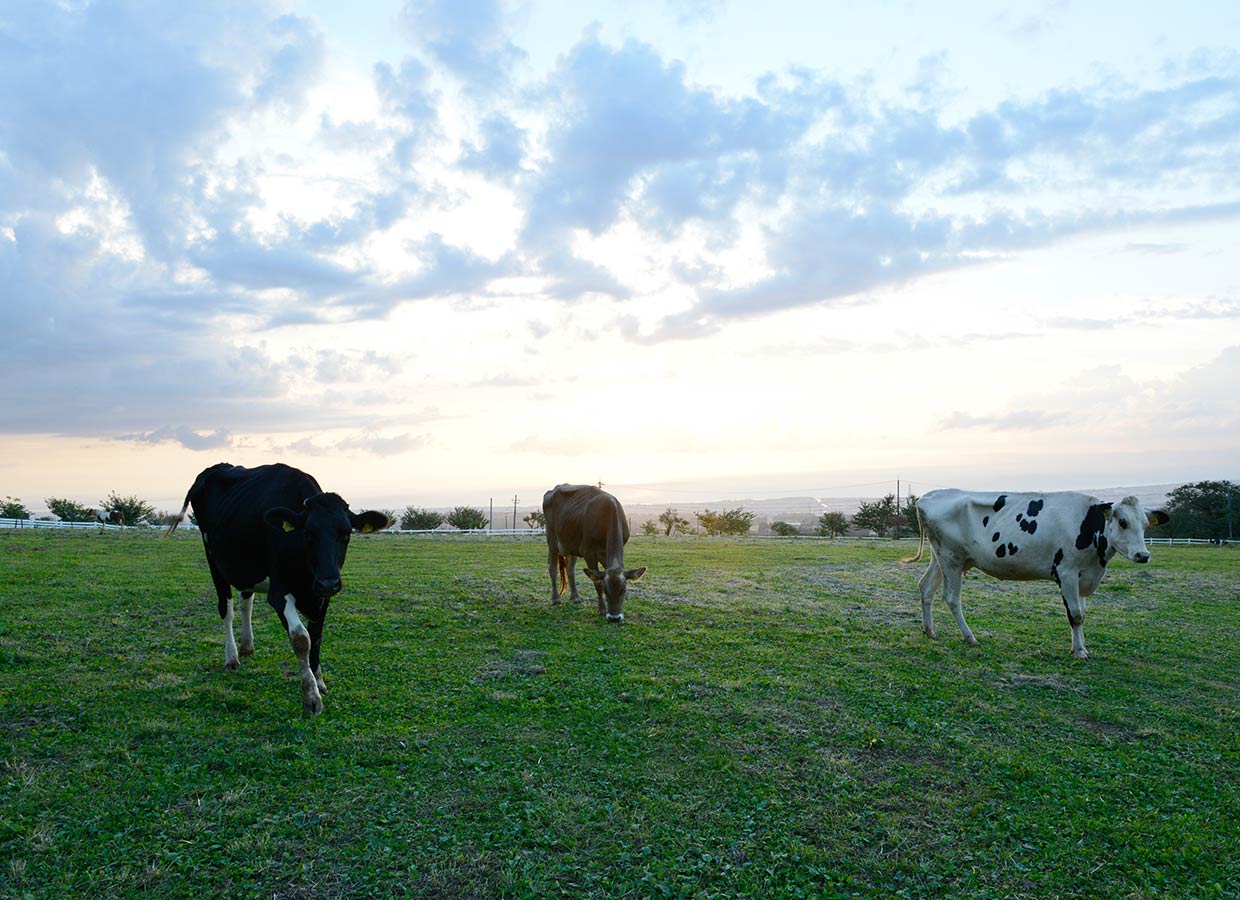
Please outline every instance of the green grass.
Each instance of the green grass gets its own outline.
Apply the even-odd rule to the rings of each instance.
[[[302,719],[295,662],[275,615],[262,603],[255,610],[257,656],[226,672],[213,592],[196,535],[0,531],[0,897],[305,898],[364,897],[816,897],[1177,898],[1240,897],[1240,556],[1218,548],[1157,547],[1148,567],[1117,561],[1088,608],[1088,662],[1071,658],[1068,626],[1054,586],[965,579],[965,610],[982,646],[965,647],[942,603],[935,606],[941,640],[921,635],[916,568],[897,564],[908,543],[633,538],[627,561],[651,569],[629,595],[624,626],[606,626],[587,604],[551,607],[542,542],[381,535],[355,541],[326,628],[323,665],[330,689],[321,718]]]

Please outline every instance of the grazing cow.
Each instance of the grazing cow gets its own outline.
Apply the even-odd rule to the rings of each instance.
[[[93,509],[93,515],[96,523],[102,526],[111,525],[115,525],[124,526],[124,519],[123,515],[119,510],[99,509]]]
[[[1073,656],[1087,658],[1083,629],[1086,597],[1096,590],[1112,557],[1119,553],[1135,563],[1147,563],[1150,557],[1144,535],[1145,527],[1167,523],[1168,517],[1164,512],[1146,512],[1136,497],[1128,497],[1115,504],[1076,492],[987,494],[950,489],[927,493],[916,502],[921,535],[917,555],[902,562],[917,562],[928,537],[933,559],[919,583],[925,634],[936,638],[932,617],[933,595],[940,587],[967,644],[978,644],[963,615],[959,593],[963,574],[974,567],[1000,580],[1053,580],[1059,586],[1071,628]]]
[[[582,557],[587,565],[585,572],[594,584],[598,595],[598,611],[610,622],[623,622],[622,604],[628,582],[638,581],[646,571],[646,567],[626,570],[624,566],[624,547],[631,533],[621,503],[613,496],[593,486],[561,484],[544,494],[543,505],[553,603],[559,604],[567,582],[572,603],[580,603],[575,576],[576,557]]]
[[[323,492],[314,477],[282,463],[249,468],[220,463],[201,472],[189,490],[177,521],[165,533],[172,534],[192,503],[197,518],[225,632],[225,668],[239,669],[238,651],[233,632],[232,587],[240,590],[242,603],[242,656],[254,654],[251,620],[254,591],[263,589],[287,632],[300,667],[303,712],[313,716],[322,712],[322,694],[327,691],[320,665],[321,634],[330,599],[343,588],[340,576],[352,531],[368,533],[388,527],[392,522],[381,512],[352,513],[340,495]]]

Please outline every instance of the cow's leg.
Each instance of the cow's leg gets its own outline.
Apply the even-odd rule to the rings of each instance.
[[[217,593],[217,608],[223,624],[224,636],[224,668],[232,670],[240,668],[238,650],[233,631],[233,622],[234,612],[231,586],[216,565],[208,552],[206,556],[210,573]]]
[[[963,573],[963,567],[950,562],[946,563],[939,559],[939,566],[944,586],[944,596],[966,643],[972,646],[977,646],[978,642],[966,622],[963,613],[960,596]]]
[[[575,567],[578,557],[569,554],[567,569],[570,592],[570,599],[574,604],[581,603],[577,587]]]
[[[309,632],[311,640],[310,656],[309,661],[317,686],[321,695],[327,693],[327,687],[322,674],[320,656],[324,619],[309,622]]]
[[[322,700],[317,681],[310,662],[310,654],[312,643],[310,634],[297,612],[293,595],[285,594],[281,599],[273,592],[269,597],[269,601],[276,610],[289,635],[290,643],[299,663],[303,711],[307,715],[319,715],[322,711]]]
[[[602,579],[591,579],[597,594],[598,611],[601,616],[607,616],[607,608],[604,596],[603,584]],[[606,571],[599,564],[598,560],[586,558],[587,567],[595,571]]]
[[[254,646],[252,625],[253,591],[242,591],[241,596],[241,641],[239,649],[241,656],[254,656]]]
[[[551,584],[551,600],[552,604],[560,604],[565,585],[561,581],[559,575],[559,566],[560,556],[557,551],[557,548],[549,545],[548,550],[548,567]]]
[[[1072,640],[1072,654],[1079,659],[1088,659],[1083,632],[1083,624],[1085,616],[1085,600],[1080,594],[1077,573],[1060,570],[1059,575],[1061,593],[1071,630]]]
[[[943,574],[936,557],[932,557],[930,564],[919,582],[923,619],[923,632],[931,638],[938,638],[933,621],[933,603],[934,595],[943,584]]]
[[[233,629],[234,607],[233,600],[230,595],[226,600],[222,600],[221,604],[226,608],[223,617],[224,643],[224,668],[233,670],[238,669],[240,665],[237,646]]]

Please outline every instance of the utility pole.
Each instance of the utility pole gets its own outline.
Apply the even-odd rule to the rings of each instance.
[[[513,530],[516,530],[518,496],[514,492],[513,503]]]
[[[493,530],[493,498],[489,498],[489,508],[488,527],[488,531]]]

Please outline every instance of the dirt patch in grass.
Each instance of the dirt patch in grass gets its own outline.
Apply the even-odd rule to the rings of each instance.
[[[546,658],[546,653],[530,650],[516,650],[508,659],[493,659],[485,661],[478,669],[478,677],[483,680],[513,677],[529,677],[545,674],[546,668],[542,660]]]
[[[1069,691],[1083,696],[1087,692],[1080,685],[1068,682],[1058,675],[1050,674],[1040,674],[1008,673],[995,681],[996,686],[1003,690],[1038,689],[1045,689],[1059,691]]]

